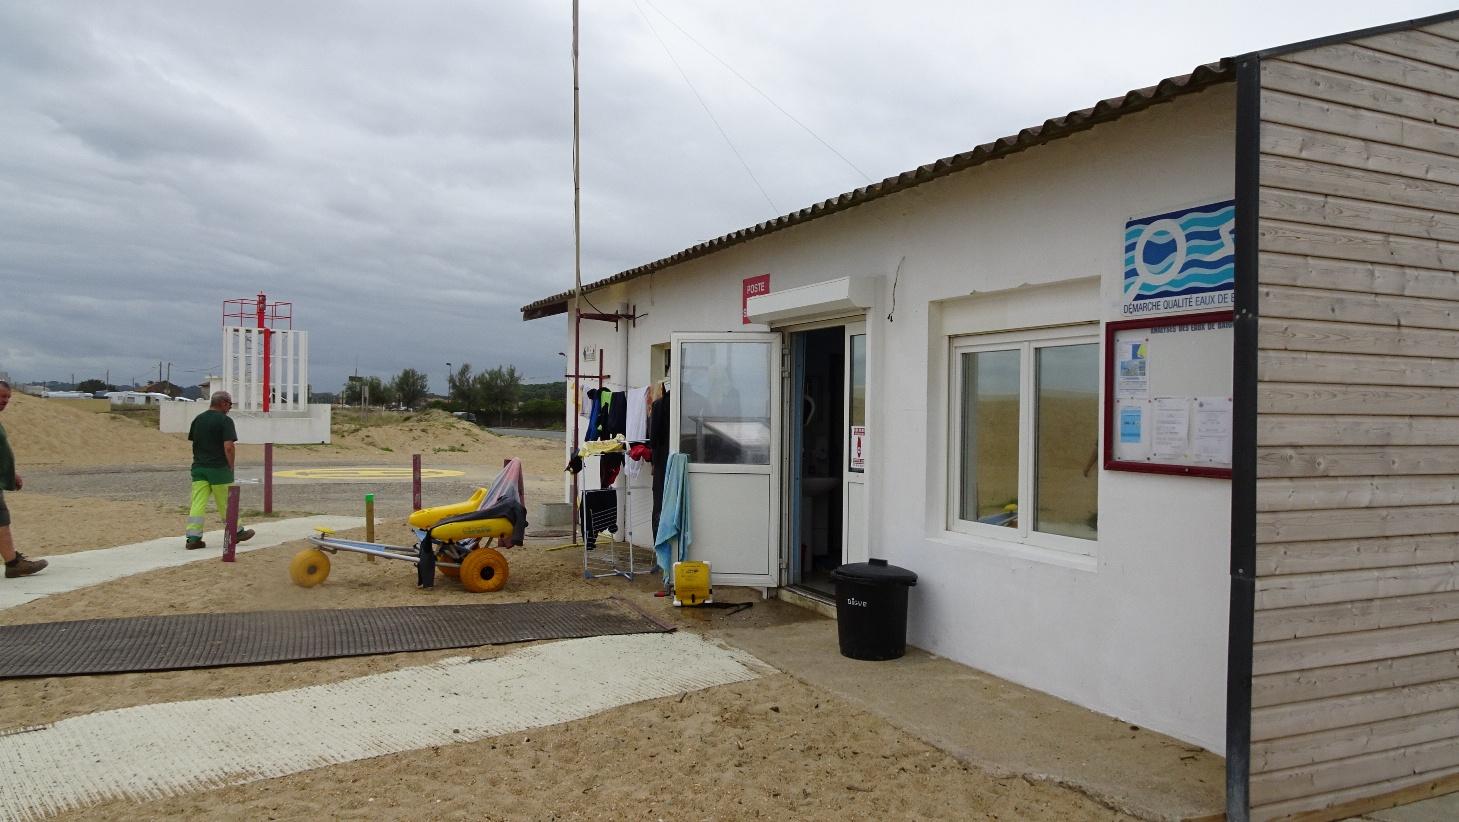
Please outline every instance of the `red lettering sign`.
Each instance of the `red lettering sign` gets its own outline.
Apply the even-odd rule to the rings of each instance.
[[[742,289],[742,324],[751,324],[748,314],[748,302],[749,298],[770,293],[770,274],[763,274],[743,279]]]

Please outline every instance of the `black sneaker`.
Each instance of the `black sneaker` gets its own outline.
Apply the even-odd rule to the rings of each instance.
[[[206,548],[206,543],[200,538],[196,538],[188,537],[185,542],[185,548],[188,550],[194,550]]]
[[[254,530],[246,528],[240,528],[235,535],[235,542],[238,543],[244,542],[252,538],[255,534]]]
[[[36,560],[27,559],[24,555],[17,553],[15,559],[5,563],[5,578],[16,578],[28,576],[39,572],[48,566],[48,562],[44,559]]]

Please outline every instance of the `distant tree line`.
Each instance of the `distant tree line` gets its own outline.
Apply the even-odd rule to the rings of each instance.
[[[521,374],[512,365],[500,366],[477,372],[466,362],[448,375],[447,394],[445,400],[431,400],[429,406],[455,412],[468,412],[480,424],[513,427],[557,427],[563,424],[565,413],[565,382],[523,385]],[[429,395],[427,375],[408,367],[389,380],[374,376],[354,378],[347,382],[339,397],[345,405],[358,405],[366,395],[371,406],[417,409],[426,405]]]
[[[75,386],[74,390],[90,393],[114,391],[118,390],[116,386],[107,383],[99,379],[87,379],[82,381]]]
[[[353,378],[347,381],[340,396],[343,403],[350,405],[361,404],[366,397],[372,406],[400,407],[407,409],[415,409],[422,406],[428,394],[428,378],[424,373],[412,368],[405,368],[387,382],[376,376]]]

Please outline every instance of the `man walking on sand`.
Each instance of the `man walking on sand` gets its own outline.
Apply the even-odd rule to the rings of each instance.
[[[236,430],[234,424],[228,413],[233,405],[230,393],[219,391],[211,395],[209,409],[193,419],[188,436],[193,445],[194,459],[191,468],[191,503],[187,522],[185,547],[190,550],[207,547],[202,539],[207,503],[210,496],[214,499],[219,515],[226,519],[228,488],[234,481]],[[240,527],[236,534],[236,542],[248,541],[254,534],[252,530]]]
[[[11,518],[4,497],[4,491],[20,491],[23,479],[15,472],[15,462],[3,426],[0,426],[0,557],[4,562],[6,579],[17,578],[37,573],[47,567],[48,563],[44,560],[32,560],[26,558],[15,550],[10,528]],[[7,408],[13,391],[8,382],[0,380],[0,412]]]

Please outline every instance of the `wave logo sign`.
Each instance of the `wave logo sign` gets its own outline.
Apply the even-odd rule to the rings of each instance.
[[[1235,248],[1234,244],[1235,212],[1234,201],[1227,201],[1127,221],[1124,238],[1123,314],[1132,316],[1170,312],[1231,309],[1233,304]]]

